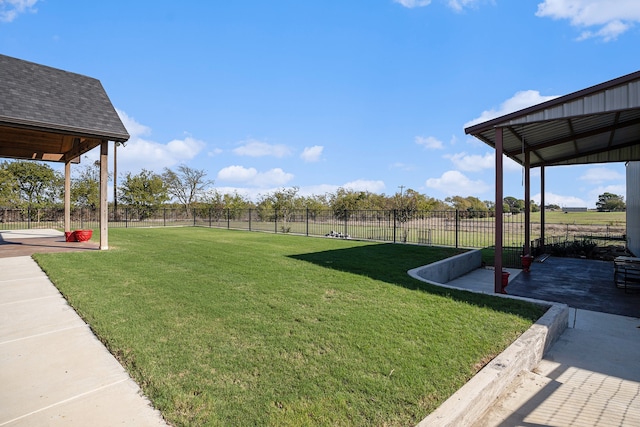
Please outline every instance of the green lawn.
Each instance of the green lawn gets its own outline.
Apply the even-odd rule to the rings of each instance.
[[[566,213],[559,211],[547,211],[545,214],[545,222],[548,224],[569,224],[592,225],[620,225],[624,226],[626,223],[626,212],[600,212],[596,211],[578,212],[572,212]],[[540,212],[531,214],[531,221],[540,223]]]
[[[39,254],[35,258],[59,289],[132,375],[168,421],[175,425],[261,426],[350,425],[413,426],[464,384],[481,366],[505,348],[543,313],[541,308],[521,302],[436,288],[412,279],[405,273],[408,269],[452,255],[456,249],[373,243],[199,228],[172,228],[164,229],[112,229],[109,233],[111,250],[57,254]]]

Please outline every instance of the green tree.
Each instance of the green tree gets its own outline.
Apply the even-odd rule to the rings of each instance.
[[[168,194],[184,206],[188,215],[191,210],[192,205],[202,197],[206,188],[214,183],[212,180],[206,180],[206,171],[190,168],[185,165],[179,165],[176,173],[166,167],[162,175]]]
[[[18,182],[11,172],[6,167],[9,162],[2,162],[0,165],[0,206],[6,208],[12,207],[16,206],[19,200],[19,195]]]
[[[384,209],[383,198],[366,191],[358,191],[350,189],[339,188],[335,193],[328,196],[330,206],[333,211],[337,219],[346,219],[350,212],[377,209]]]
[[[392,199],[392,208],[401,210],[404,209],[410,211],[410,212],[422,210],[426,210],[429,204],[426,196],[410,188],[403,192],[395,193]]]
[[[161,205],[169,200],[168,193],[161,176],[145,169],[138,174],[133,176],[130,172],[125,175],[124,181],[120,186],[118,190],[118,198],[121,203],[138,209],[140,213],[141,217],[145,217],[153,211],[158,209]]]
[[[303,198],[303,206],[308,210],[309,214],[312,218],[316,218],[323,210],[328,210],[330,207],[328,197],[325,193],[324,195],[314,195]]]
[[[530,211],[535,213],[536,212],[540,212],[540,206],[533,200],[531,200],[530,203]]]
[[[467,211],[470,207],[471,209],[471,203],[467,199],[460,196],[452,196],[445,198],[445,202],[449,203],[454,209],[461,211]]]
[[[100,161],[95,161],[94,163],[85,165],[75,173],[71,180],[71,193],[70,195],[71,203],[77,206],[95,209],[100,205]]]
[[[515,199],[517,198],[510,196],[508,196],[504,198],[504,202],[507,207],[508,205],[508,209],[505,209],[505,212],[510,212],[513,214],[515,214],[523,212],[524,210],[525,205],[524,200],[520,199]]]
[[[601,212],[608,211],[626,211],[626,205],[622,196],[607,192],[599,195],[596,205],[597,210]]]
[[[258,213],[262,219],[272,218],[282,222],[281,229],[285,233],[290,231],[290,227],[286,224],[292,220],[295,210],[303,209],[303,199],[297,196],[299,189],[298,187],[292,187],[290,188],[284,188],[265,195],[261,195],[257,205]]]
[[[21,207],[30,206],[43,207],[50,206],[59,201],[63,190],[63,177],[59,172],[55,171],[48,165],[44,163],[32,161],[15,161],[2,163],[2,168],[5,172],[5,178],[11,187],[11,192],[17,191],[17,197],[14,197],[15,203]]]
[[[218,221],[224,218],[226,219],[228,214],[230,219],[239,219],[243,213],[254,207],[254,204],[247,198],[243,196],[236,191],[233,193],[221,193],[214,189],[206,190],[201,197],[201,202],[214,220]]]

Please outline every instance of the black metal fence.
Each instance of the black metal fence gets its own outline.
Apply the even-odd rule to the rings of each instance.
[[[427,211],[371,210],[349,211],[317,210],[304,209],[283,211],[260,209],[230,209],[198,208],[189,211],[177,208],[141,209],[124,207],[109,211],[109,227],[116,228],[143,227],[192,226],[210,227],[340,238],[467,248],[482,248],[494,246],[495,238],[495,220],[488,212],[450,211]],[[64,209],[0,209],[0,229],[51,228],[63,229],[64,225]],[[597,241],[624,240],[625,225],[596,225],[588,226],[547,224],[545,231],[546,241],[561,239],[566,241],[584,240],[585,236]],[[503,247],[522,248],[524,244],[524,215],[504,214]],[[99,210],[78,208],[71,211],[71,229],[99,228]],[[531,223],[531,238],[534,243],[540,236],[540,223]]]

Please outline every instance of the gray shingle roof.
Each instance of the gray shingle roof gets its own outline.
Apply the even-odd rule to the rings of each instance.
[[[120,142],[129,140],[129,134],[117,114],[100,81],[94,78],[6,56],[0,54],[0,125],[15,125],[37,130],[52,131]]]

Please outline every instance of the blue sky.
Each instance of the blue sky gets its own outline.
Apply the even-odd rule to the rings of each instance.
[[[118,172],[137,173],[143,168],[158,172],[181,164],[205,170],[219,192],[237,191],[251,198],[285,187],[299,186],[301,195],[323,194],[341,187],[391,195],[407,187],[439,199],[454,195],[494,200],[494,161],[492,148],[463,133],[465,126],[640,70],[640,0],[333,0],[143,1],[1,0],[0,5],[0,53],[100,79],[132,137],[125,147],[118,150]],[[625,196],[624,164],[606,164],[546,169],[546,201],[564,206],[594,206],[598,195],[608,191]],[[508,161],[504,194],[523,198],[522,169]],[[539,170],[532,171],[532,199],[540,201]]]

